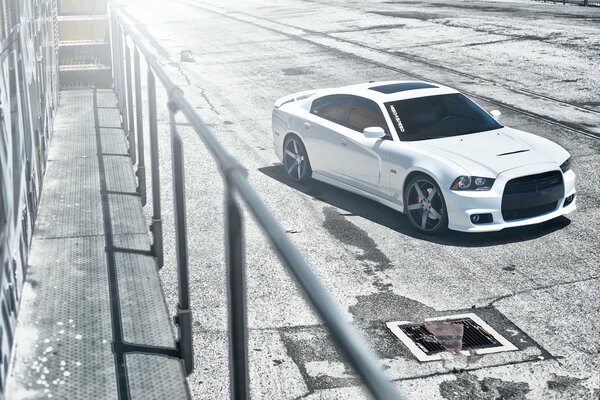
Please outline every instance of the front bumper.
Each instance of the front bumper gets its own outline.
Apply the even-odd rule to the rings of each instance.
[[[552,164],[537,164],[508,170],[502,173],[497,177],[493,187],[490,191],[454,191],[447,188],[442,189],[448,212],[448,229],[467,232],[486,232],[497,231],[507,228],[536,224],[550,220],[569,213],[576,209],[576,197],[568,206],[563,206],[566,198],[576,194],[575,185],[575,175],[572,169],[563,174],[564,196],[557,203],[557,207],[552,211],[534,217],[505,221],[502,214],[502,201],[505,184],[512,179],[524,176],[544,173],[550,171],[556,170],[556,166]],[[471,214],[492,214],[493,222],[475,224],[471,220]]]

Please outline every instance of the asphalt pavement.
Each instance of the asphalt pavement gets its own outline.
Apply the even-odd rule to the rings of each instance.
[[[529,1],[307,1],[130,0],[122,3],[131,23],[231,154],[248,170],[249,179],[296,244],[350,321],[354,322],[377,353],[389,378],[412,398],[435,399],[550,398],[597,399],[600,368],[599,236],[600,226],[600,69],[600,9]],[[275,99],[297,91],[377,80],[416,79],[440,82],[466,92],[487,110],[500,109],[503,124],[554,140],[571,152],[577,177],[578,210],[571,215],[539,225],[487,234],[450,233],[432,238],[414,232],[403,215],[381,205],[318,182],[300,186],[287,179],[273,152],[270,115]],[[251,218],[246,218],[246,237],[251,394],[253,398],[355,399],[367,397],[358,379],[328,339],[326,329],[316,317]],[[191,283],[196,371],[188,378],[190,389],[196,399],[225,399],[229,385],[223,227],[223,183],[211,157],[183,119],[178,127],[184,137]],[[449,356],[440,361],[420,362],[386,329],[386,321],[413,320],[474,312],[520,350],[474,357]],[[171,311],[177,302],[173,223],[171,210],[169,142],[166,107],[160,109],[162,187],[165,224],[165,266],[160,274]],[[180,52],[190,50],[194,60],[182,61]]]

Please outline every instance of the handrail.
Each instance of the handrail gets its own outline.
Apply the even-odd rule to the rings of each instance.
[[[152,227],[153,241],[152,249],[158,265],[162,267],[162,229],[160,203],[160,184],[158,170],[158,142],[157,135],[155,85],[156,77],[162,83],[168,96],[169,121],[172,147],[173,187],[177,256],[179,283],[179,301],[176,320],[179,332],[178,349],[188,375],[193,370],[191,318],[189,302],[184,172],[182,137],[178,133],[174,115],[179,112],[184,115],[215,160],[224,179],[226,208],[225,233],[228,279],[231,381],[231,397],[235,399],[249,399],[246,308],[246,291],[242,215],[236,197],[246,204],[247,208],[287,266],[330,332],[334,340],[362,379],[374,398],[387,400],[401,398],[391,383],[386,379],[373,354],[353,327],[346,321],[317,277],[248,181],[244,169],[224,148],[184,96],[183,91],[171,81],[153,54],[126,22],[116,7],[111,4],[111,38],[113,58],[114,85],[124,125],[127,130],[132,159],[135,165],[136,134],[138,147],[137,168],[138,178],[138,191],[144,200],[146,191],[144,174],[143,141],[139,62],[139,52],[147,62],[148,87],[150,151],[152,167],[153,221]],[[132,42],[134,79],[131,75],[130,49],[126,38]],[[136,88],[135,101],[131,89],[134,81]]]

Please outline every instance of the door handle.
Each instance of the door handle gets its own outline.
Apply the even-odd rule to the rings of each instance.
[[[305,121],[303,125],[305,129],[309,129],[311,125],[309,124],[311,123],[306,122]]]
[[[345,139],[340,139],[340,143],[343,145],[347,145],[348,143],[349,142]]]

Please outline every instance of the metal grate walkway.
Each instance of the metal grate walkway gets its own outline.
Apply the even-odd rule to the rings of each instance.
[[[175,350],[175,337],[166,308],[155,262],[150,253],[150,243],[134,178],[114,94],[106,90],[68,90],[61,93],[54,134],[49,151],[48,166],[31,250],[29,270],[23,294],[15,342],[15,353],[6,393],[7,399],[39,399],[44,398],[67,399],[189,399],[183,368]]]

